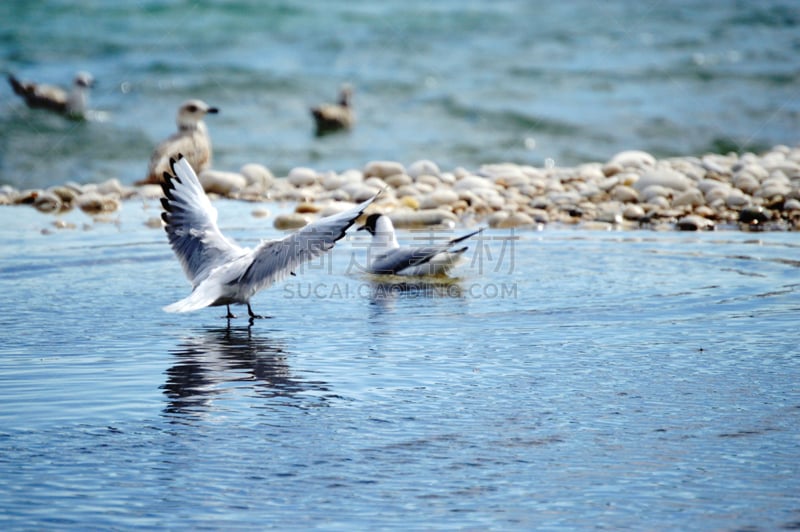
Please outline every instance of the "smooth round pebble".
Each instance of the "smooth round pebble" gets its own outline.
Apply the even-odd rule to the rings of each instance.
[[[68,204],[72,202],[79,194],[79,192],[72,188],[64,186],[55,186],[48,189],[48,191],[58,196],[62,203]]]
[[[646,172],[632,185],[635,189],[641,192],[648,187],[655,185],[670,189],[677,191],[686,191],[690,184],[690,180],[682,174],[670,168],[662,166]]]
[[[311,168],[303,167],[297,167],[292,169],[287,177],[287,181],[292,185],[298,188],[311,186],[317,183],[317,172]]]
[[[71,222],[68,222],[64,220],[55,220],[52,224],[55,228],[59,229],[63,229],[72,230],[77,228],[76,224]]]
[[[752,204],[752,199],[741,190],[736,188],[730,190],[725,200],[726,206],[734,209],[741,208],[748,205]]]
[[[686,231],[713,230],[715,226],[714,222],[703,217],[694,214],[690,214],[679,219],[676,223],[676,225],[679,230]]]
[[[52,213],[61,211],[62,207],[62,201],[57,195],[47,191],[43,191],[37,195],[33,202],[34,207],[39,211],[45,213]]]
[[[415,196],[407,195],[400,198],[400,203],[404,206],[417,211],[420,207],[420,202]]]
[[[386,178],[393,175],[407,173],[404,167],[401,163],[392,161],[371,161],[366,164],[363,171],[365,177],[373,176],[381,178]]]
[[[639,193],[632,187],[624,185],[617,185],[612,189],[610,194],[611,198],[622,203],[634,203],[639,201]]]
[[[760,206],[749,206],[742,209],[739,214],[738,221],[743,224],[756,225],[763,224],[769,220],[769,216],[766,210]]]
[[[499,211],[489,216],[487,220],[490,227],[495,228],[513,228],[536,225],[534,219],[528,214],[521,212],[510,212]]]
[[[624,207],[622,214],[623,218],[627,220],[638,221],[645,217],[645,212],[641,205],[635,204],[629,204]]]
[[[113,197],[103,196],[95,192],[88,192],[77,197],[75,203],[84,213],[95,216],[114,212],[120,208],[120,204],[119,200]]]
[[[606,205],[599,209],[599,210],[595,216],[595,221],[608,222],[606,223],[617,224],[622,223],[623,219],[623,215],[618,206]]]
[[[459,199],[458,195],[455,191],[448,189],[437,189],[422,197],[419,202],[419,208],[424,209],[432,209],[453,204]]]
[[[108,195],[115,194],[119,196],[123,196],[127,194],[125,189],[117,178],[111,178],[97,185],[96,191],[102,195]]]
[[[695,188],[691,188],[674,196],[672,202],[672,206],[675,207],[685,206],[694,207],[698,207],[705,204],[705,199],[701,191]]]
[[[439,177],[441,173],[439,166],[435,162],[428,160],[417,160],[408,167],[407,172],[411,178],[416,179],[422,175],[430,175]]]
[[[495,183],[485,178],[477,176],[466,176],[457,181],[456,182],[453,187],[455,191],[468,190],[472,190],[488,188],[493,188]]]
[[[395,211],[388,214],[394,226],[400,228],[411,228],[420,227],[439,226],[454,227],[457,221],[457,219],[453,213],[439,209],[428,209],[430,210],[407,211]]]
[[[653,166],[656,164],[656,159],[650,154],[646,152],[638,150],[627,150],[618,153],[612,157],[607,164],[610,165],[615,165],[621,168],[641,168]]]
[[[321,183],[324,190],[329,191],[335,190],[343,187],[351,183],[345,176],[337,174],[333,172],[322,174]]]
[[[398,173],[391,176],[386,177],[384,180],[385,183],[395,189],[399,188],[403,186],[410,185],[413,183],[412,177],[406,174],[402,173]]]
[[[791,198],[785,201],[783,208],[783,210],[788,211],[796,211],[800,210],[800,199]]]
[[[362,202],[367,200],[378,194],[381,190],[380,188],[363,184],[349,184],[342,189],[344,190],[354,202]]]
[[[272,225],[277,229],[282,230],[289,230],[302,228],[311,222],[311,217],[304,214],[296,213],[289,213],[287,214],[281,214],[276,217]]]
[[[204,190],[208,193],[215,193],[227,197],[232,196],[237,194],[247,186],[247,180],[243,175],[236,173],[207,169],[199,173],[198,178]]]
[[[255,185],[263,190],[267,189],[272,185],[275,180],[274,176],[270,170],[261,164],[255,163],[249,163],[242,166],[239,173],[245,178],[248,186]]]
[[[301,214],[308,213],[312,214],[317,213],[323,208],[319,205],[311,202],[300,202],[295,208],[295,213],[299,213]]]

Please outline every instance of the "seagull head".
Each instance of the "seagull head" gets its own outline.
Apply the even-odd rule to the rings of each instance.
[[[369,215],[366,220],[364,225],[357,228],[357,231],[366,230],[372,235],[375,235],[377,220],[383,215],[376,213]]]
[[[364,225],[358,227],[357,231],[365,230],[374,236],[377,234],[394,234],[394,227],[389,217],[379,213],[373,213],[368,216]]]
[[[339,100],[339,104],[344,107],[350,107],[352,98],[353,91],[353,87],[350,83],[346,83],[341,86]]]
[[[215,107],[212,107],[203,101],[198,99],[192,99],[184,102],[178,110],[177,119],[177,124],[180,129],[195,128],[202,120],[206,114],[215,114],[220,111]]]
[[[92,75],[88,72],[84,71],[79,71],[75,76],[73,83],[75,87],[89,88],[95,85],[95,81]]]

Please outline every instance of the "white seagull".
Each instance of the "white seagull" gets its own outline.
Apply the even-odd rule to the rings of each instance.
[[[357,206],[337,214],[320,219],[279,240],[263,241],[253,249],[242,248],[221,233],[217,225],[217,211],[212,205],[187,159],[180,155],[171,161],[172,174],[165,172],[162,184],[164,196],[161,201],[165,211],[162,215],[169,241],[193,287],[192,293],[187,297],[163,308],[168,312],[188,312],[211,306],[227,306],[227,318],[235,318],[230,309],[231,304],[246,305],[251,319],[260,317],[253,312],[249,301],[255,293],[290,274],[304,262],[320,256],[334,247],[335,242],[342,238],[347,230],[379,194]]]
[[[368,216],[364,225],[357,230],[366,230],[373,236],[368,252],[367,270],[371,273],[376,274],[419,276],[432,275],[446,275],[462,258],[463,253],[467,250],[468,246],[452,249],[455,245],[481,232],[483,228],[477,230],[439,245],[417,246],[407,246],[401,247],[398,243],[393,225],[389,217],[382,214],[375,213]]]
[[[59,87],[31,82],[22,82],[12,74],[8,75],[8,80],[15,93],[23,98],[29,108],[43,108],[63,114],[73,118],[85,118],[88,108],[90,88],[94,85],[94,79],[90,73],[82,71],[75,75],[72,87],[69,92]]]
[[[203,119],[207,114],[215,114],[219,112],[218,108],[211,106],[202,100],[192,99],[184,102],[179,108],[176,119],[178,131],[160,143],[154,150],[148,165],[147,177],[136,184],[158,184],[162,182],[162,176],[170,170],[170,159],[182,154],[188,161],[195,172],[199,173],[210,166],[212,161],[212,150],[210,137]]]

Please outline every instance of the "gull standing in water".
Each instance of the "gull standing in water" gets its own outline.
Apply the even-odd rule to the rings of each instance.
[[[198,99],[192,99],[184,102],[179,108],[176,121],[178,128],[177,132],[159,144],[153,152],[148,167],[147,177],[135,184],[158,184],[162,182],[162,176],[170,170],[170,159],[181,153],[197,174],[211,166],[212,158],[212,152],[211,141],[203,118],[208,114],[217,114],[219,110]]]
[[[382,214],[374,213],[367,217],[365,225],[361,226],[357,230],[367,230],[372,236],[372,241],[369,248],[367,269],[370,273],[377,274],[418,276],[431,275],[446,275],[452,267],[457,264],[468,247],[451,249],[457,244],[481,232],[482,228],[439,245],[417,246],[400,246],[396,238],[394,227],[389,217]]]
[[[59,87],[31,82],[22,82],[12,74],[8,75],[8,80],[15,93],[23,98],[29,108],[42,108],[57,112],[78,119],[86,118],[88,108],[90,88],[94,85],[94,80],[91,74],[82,71],[77,73],[74,78],[72,87],[69,92]]]
[[[230,309],[231,304],[246,304],[250,319],[262,317],[253,312],[249,301],[256,292],[291,274],[300,265],[329,251],[378,195],[343,212],[320,219],[279,240],[263,241],[254,249],[242,248],[222,234],[217,225],[217,211],[212,205],[187,159],[179,154],[177,159],[170,160],[172,173],[165,173],[162,185],[164,196],[161,201],[165,211],[162,215],[169,241],[193,287],[192,293],[188,297],[163,308],[168,312],[188,312],[211,306],[227,306],[227,318],[235,318]]]

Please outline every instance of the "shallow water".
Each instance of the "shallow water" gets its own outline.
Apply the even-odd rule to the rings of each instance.
[[[511,0],[485,2],[398,0],[364,3],[337,0],[201,2],[163,1],[124,3],[8,0],[0,3],[0,64],[25,79],[65,85],[79,69],[90,70],[99,81],[92,98],[105,120],[80,124],[26,109],[4,82],[0,88],[0,180],[21,188],[119,178],[125,184],[143,178],[153,146],[174,131],[174,115],[181,101],[195,96],[222,109],[207,121],[214,143],[216,168],[234,171],[249,162],[261,162],[281,176],[296,166],[311,166],[322,171],[361,168],[372,159],[392,159],[408,164],[422,158],[435,160],[443,169],[501,162],[566,166],[591,161],[604,161],[620,150],[643,149],[662,157],[765,148],[777,144],[797,144],[800,118],[798,12],[795,0],[642,2],[637,0],[550,2]],[[333,99],[342,81],[354,84],[358,124],[351,133],[315,139],[308,106]]]
[[[144,227],[158,205],[127,202],[115,223],[93,223],[79,211],[65,216],[75,230],[55,230],[51,218],[27,207],[0,209],[0,331],[0,504],[3,529],[136,528],[434,528],[776,529],[800,524],[800,353],[797,317],[800,306],[799,248],[794,234],[603,232],[549,229],[539,232],[489,231],[473,244],[455,282],[390,289],[357,272],[366,240],[350,236],[329,256],[254,298],[254,309],[272,317],[249,325],[243,318],[227,322],[220,307],[186,315],[165,314],[160,307],[188,294],[188,286],[161,230]],[[268,220],[249,217],[250,204],[217,201],[222,228],[246,244],[278,235]],[[452,235],[402,232],[403,241]]]

